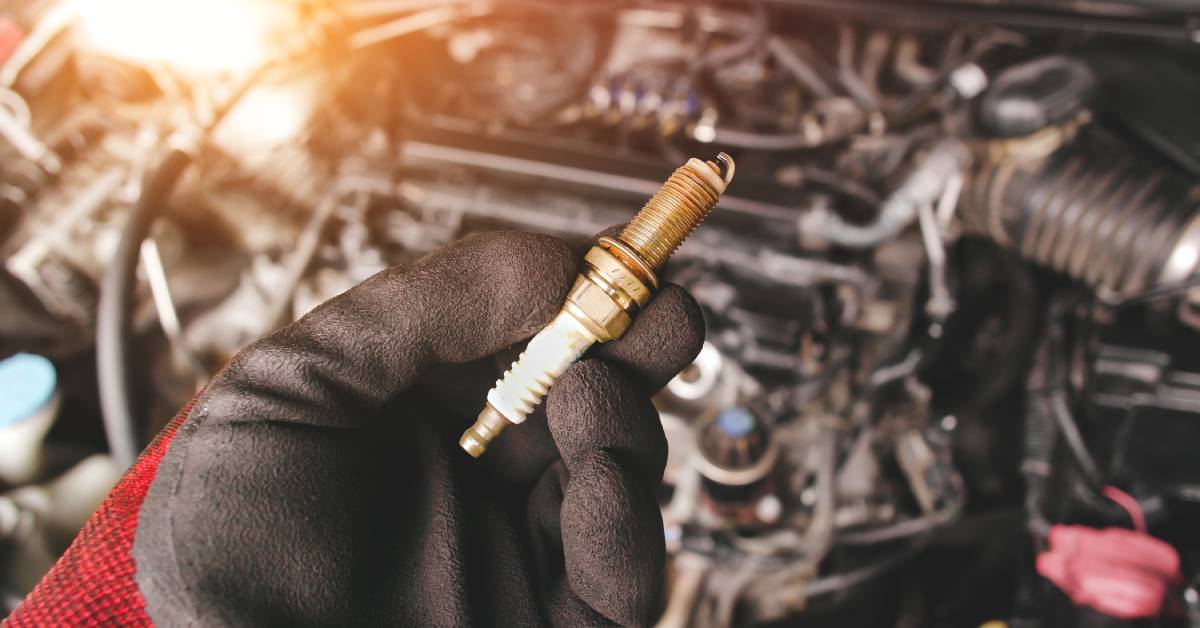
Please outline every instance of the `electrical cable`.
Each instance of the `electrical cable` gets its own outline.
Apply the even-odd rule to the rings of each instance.
[[[131,466],[142,448],[134,416],[128,368],[134,297],[141,248],[155,221],[161,214],[182,173],[192,162],[196,145],[188,148],[172,147],[156,166],[145,175],[140,195],[125,223],[116,249],[101,280],[96,327],[96,361],[101,411],[105,432],[114,461],[123,468]],[[215,111],[196,144],[201,143],[250,89],[272,66],[267,64],[250,73],[236,88],[228,99]]]
[[[1098,488],[1102,480],[1099,468],[1084,442],[1082,434],[1068,406],[1065,391],[1060,388],[1048,393],[1048,400],[1052,414],[1067,445],[1087,480],[1094,488]]]
[[[714,128],[711,143],[728,147],[767,151],[784,151],[810,149],[846,139],[853,133],[849,132],[819,136],[807,133],[779,134],[760,133],[718,128]]]
[[[1048,499],[1054,449],[1060,434],[1083,475],[1085,482],[1075,485],[1075,496],[1102,510],[1107,502],[1101,502],[1103,476],[1088,448],[1067,401],[1067,377],[1061,357],[1068,352],[1061,320],[1075,302],[1066,298],[1053,304],[1048,315],[1048,327],[1038,352],[1028,389],[1025,443],[1025,456],[1021,469],[1026,478],[1026,496],[1025,503],[1027,523],[1036,540],[1042,539],[1048,531],[1049,521],[1044,510]]]
[[[769,30],[769,20],[765,5],[761,2],[754,2],[751,7],[752,17],[751,26],[746,33],[733,43],[707,52],[700,57],[696,64],[696,70],[715,70],[729,65],[752,55],[760,49],[767,38]]]
[[[807,600],[811,600],[818,597],[842,593],[862,585],[901,566],[917,555],[923,549],[920,545],[915,545],[869,565],[861,568],[817,579],[804,586],[804,594]]]
[[[851,26],[845,22],[839,22],[837,27],[838,39],[837,55],[838,77],[842,85],[851,96],[866,111],[871,111],[877,108],[877,102],[875,96],[860,75],[856,72],[854,59],[857,45],[855,32]]]
[[[862,130],[866,119],[865,115],[862,122],[832,133],[824,131],[816,132],[810,131],[794,133],[762,133],[724,128],[713,128],[711,137],[702,139],[707,143],[713,143],[729,147],[766,151],[786,151],[814,149],[845,140]],[[769,37],[764,33],[765,49],[789,74],[820,99],[824,100],[835,97],[834,89],[804,57],[778,37]],[[873,98],[856,75],[847,78],[848,69],[840,64],[837,72],[840,84],[853,95],[853,100],[860,106],[870,110],[863,102],[874,103]],[[848,52],[844,44],[839,52],[839,62],[847,61],[845,54],[853,55],[853,34],[839,30],[840,38],[850,37]]]
[[[792,75],[798,82],[802,84],[816,97],[822,99],[834,98],[836,95],[832,87],[821,77],[820,73],[779,37],[769,37],[767,44],[767,49],[780,65]]]
[[[1060,314],[1052,314],[1051,329],[1047,332],[1046,375],[1047,387],[1032,394],[1041,395],[1042,401],[1062,438],[1092,491],[1101,491],[1102,475],[1094,457],[1089,450],[1068,403],[1067,391],[1068,381],[1061,357],[1068,352],[1063,332],[1057,318]]]
[[[818,598],[845,594],[886,574],[910,561],[924,550],[925,544],[917,542],[862,567],[821,577],[805,582],[802,573],[790,567],[752,580],[742,586],[742,590],[749,590],[748,584],[753,584],[757,597],[771,598],[769,603],[762,605],[785,612],[799,601],[807,604]],[[770,621],[782,619],[784,615],[756,616],[757,621]],[[787,601],[774,599],[783,596]]]
[[[147,237],[142,244],[140,255],[144,271],[161,326],[176,357],[182,361],[195,379],[195,388],[198,392],[207,382],[209,374],[207,368],[197,354],[191,349],[183,332],[157,242],[153,237]]]
[[[922,535],[950,522],[956,517],[960,509],[956,507],[932,513],[923,516],[878,528],[840,532],[837,537],[837,545],[871,545],[891,542]]]
[[[1102,490],[1102,494],[1106,497],[1119,505],[1128,515],[1135,530],[1144,534],[1147,530],[1146,518],[1142,508],[1136,498],[1114,486],[1105,486]]]
[[[885,31],[875,30],[867,37],[861,65],[860,75],[873,96],[878,100],[881,91],[879,78],[885,62],[892,48],[891,41],[892,35]]]
[[[878,207],[884,200],[870,188],[854,179],[843,175],[835,171],[806,166],[800,169],[804,182],[829,189],[854,199],[867,207]]]
[[[1048,403],[1036,382],[1039,376],[1035,370],[1028,395],[1024,429],[1023,456],[1020,469],[1026,484],[1024,503],[1027,527],[1035,539],[1043,539],[1048,532],[1050,524],[1045,509],[1052,470],[1052,462],[1057,433]],[[1046,350],[1044,346],[1040,352],[1043,356]]]
[[[356,49],[369,47],[414,33],[427,30],[433,27],[455,22],[465,18],[482,16],[491,12],[491,6],[481,3],[477,4],[447,5],[410,15],[376,26],[363,29],[353,34],[350,38],[348,44],[350,48]]]
[[[1191,290],[1200,286],[1200,274],[1196,274],[1184,280],[1169,284],[1157,286],[1143,291],[1139,293],[1119,298],[1110,304],[1116,308],[1123,308],[1178,296],[1185,294]]]
[[[925,535],[913,542],[906,551],[902,550],[881,560],[858,569],[844,572],[817,579],[804,588],[804,600],[809,601],[825,596],[846,593],[899,567],[930,545],[935,545],[944,550],[953,547],[959,549],[976,546],[980,539],[992,530],[1010,529],[1019,516],[1017,512],[999,510],[958,520],[938,529],[937,536]],[[869,557],[862,548],[856,552]]]
[[[192,154],[174,147],[145,178],[141,194],[126,222],[117,247],[102,279],[97,316],[96,341],[97,369],[100,402],[106,435],[114,460],[124,468],[131,466],[140,449],[130,396],[126,349],[130,341],[134,291],[141,246],[183,171],[192,162]]]
[[[812,149],[843,141],[862,131],[869,117],[864,115],[861,123],[834,133],[760,133],[722,128],[713,128],[711,136],[701,140],[733,148],[768,151],[788,151]],[[1002,35],[981,39],[966,51],[947,53],[947,59],[934,79],[920,86],[907,96],[881,110],[890,127],[908,122],[911,115],[948,81],[953,71],[965,64],[975,61],[997,46],[1014,43]],[[867,82],[854,69],[855,44],[853,29],[843,23],[838,30],[839,36],[837,74],[838,81],[863,111],[873,111],[881,107]],[[768,38],[766,49],[799,82],[818,95],[833,91],[817,71],[784,43],[776,38]],[[963,32],[956,32],[948,47],[953,50],[964,46]]]
[[[1183,501],[1200,503],[1200,485],[1188,484],[1179,484],[1165,488],[1162,492],[1166,497]]]

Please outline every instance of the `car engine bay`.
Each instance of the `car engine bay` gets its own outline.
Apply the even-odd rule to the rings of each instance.
[[[660,496],[670,558],[659,626],[1200,626],[1200,131],[1200,8],[1183,1],[744,0],[700,3],[515,0],[20,1],[0,9],[0,358],[49,359],[53,384],[30,435],[1,423],[0,512],[0,599],[7,613],[61,552],[110,485],[163,425],[238,350],[388,266],[405,264],[472,231],[534,230],[579,243],[628,220],[677,163],[726,151],[737,159],[738,177],[712,216],[676,254],[666,278],[690,291],[705,310],[708,338],[697,360],[655,397],[671,450]]]

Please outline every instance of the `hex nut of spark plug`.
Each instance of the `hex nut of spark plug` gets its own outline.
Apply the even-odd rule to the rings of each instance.
[[[585,274],[579,277],[568,294],[564,308],[590,331],[599,342],[608,342],[620,337],[630,326],[632,319],[630,315],[612,294],[590,276]]]

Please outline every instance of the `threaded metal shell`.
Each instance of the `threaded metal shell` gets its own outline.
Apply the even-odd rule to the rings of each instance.
[[[651,268],[657,269],[666,261],[715,206],[724,190],[720,186],[719,167],[715,164],[694,159],[677,169],[620,234],[619,239],[635,250]],[[700,172],[699,168],[711,169],[712,173]]]

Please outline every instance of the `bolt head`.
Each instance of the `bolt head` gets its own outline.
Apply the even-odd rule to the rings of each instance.
[[[771,524],[777,523],[782,517],[783,513],[783,505],[780,499],[774,495],[768,494],[761,497],[755,505],[755,515],[762,523]]]

